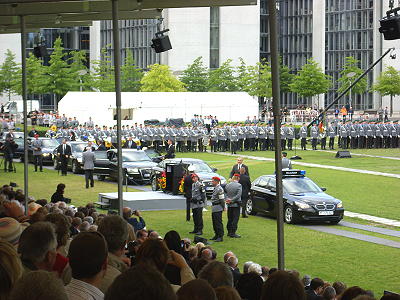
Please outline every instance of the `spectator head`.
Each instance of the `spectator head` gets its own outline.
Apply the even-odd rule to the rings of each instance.
[[[196,257],[190,262],[190,266],[193,271],[194,275],[197,277],[198,277],[198,273],[203,269],[203,267],[209,263],[209,260],[207,260],[203,258]]]
[[[133,299],[150,300],[177,300],[176,296],[170,284],[164,276],[159,271],[154,268],[147,266],[138,265],[124,272],[117,277],[108,289],[104,298],[106,300],[129,300]]]
[[[7,299],[11,291],[17,280],[21,277],[22,273],[22,266],[16,250],[11,244],[3,240],[0,240],[0,276],[1,280],[0,289],[0,299]]]
[[[158,232],[154,230],[149,230],[148,233],[148,238],[153,239],[159,239],[161,238]]]
[[[255,273],[251,272],[241,275],[237,283],[237,289],[242,299],[253,300],[259,300],[261,295],[262,285],[263,287],[263,281],[261,277]]]
[[[62,281],[56,277],[53,273],[40,270],[26,273],[16,283],[10,297],[10,300],[24,300],[28,299],[33,300],[68,300],[68,298]]]
[[[91,225],[93,225],[94,221],[92,217],[91,216],[87,216],[82,220],[86,221]]]
[[[98,227],[98,232],[102,233],[102,234],[107,242],[109,252],[114,253],[123,251],[128,238],[128,229],[126,221],[121,217],[117,215],[111,215],[102,219]]]
[[[61,247],[66,245],[69,237],[69,230],[70,224],[68,220],[64,215],[60,214],[56,214],[52,213],[54,214],[48,214],[46,217],[45,221],[47,221],[55,225],[56,234],[57,238],[57,248]]]
[[[258,263],[254,263],[250,265],[248,269],[248,273],[254,273],[258,275],[259,276],[261,276],[262,272],[261,265],[257,264]]]
[[[310,285],[310,289],[312,290],[318,295],[322,294],[323,289],[324,285],[324,281],[322,279],[318,278],[313,278],[311,281]]]
[[[262,268],[262,272],[261,276],[265,279],[268,277],[269,273],[269,267],[267,266],[263,266]]]
[[[224,257],[224,262],[227,263],[229,257],[234,256],[236,255],[231,251],[229,251],[225,253],[223,259]]]
[[[146,230],[142,229],[136,232],[137,239],[142,243],[146,240],[147,240],[148,236],[148,232]]]
[[[324,290],[322,294],[322,296],[324,300],[335,300],[336,296],[336,292],[334,288],[331,286],[327,286]]]
[[[89,228],[88,232],[94,232],[98,230],[98,226],[96,225],[91,225]]]
[[[343,282],[337,281],[333,283],[332,286],[335,290],[336,291],[336,295],[340,295],[345,291],[347,287],[346,286]]]
[[[216,287],[215,291],[218,300],[241,300],[241,298],[239,294],[235,288],[227,286],[222,286],[217,288]]]
[[[0,240],[6,241],[13,245],[15,247],[17,246],[22,232],[24,228],[18,221],[13,218],[7,217],[3,218],[0,218]]]
[[[355,298],[360,295],[367,295],[367,292],[358,286],[352,286],[354,287],[347,288],[343,293],[341,297],[341,300],[351,300]]]
[[[262,290],[261,300],[305,300],[306,298],[305,292],[304,288],[299,280],[293,275],[285,271],[275,271],[269,276],[267,280],[264,284]]]
[[[216,294],[214,290],[208,282],[202,279],[196,279],[188,282],[183,285],[177,292],[177,296],[178,300],[217,300],[217,298]]]
[[[126,221],[127,220],[130,218],[131,218],[132,214],[132,212],[131,208],[127,207],[124,207],[123,210],[123,217]]]
[[[158,239],[148,239],[139,247],[136,257],[138,262],[144,264],[149,265],[154,267],[161,272],[164,273],[168,259],[169,255],[169,251],[167,247],[164,242]]]
[[[248,273],[248,269],[253,262],[252,261],[248,261],[244,263],[243,268],[243,273]]]
[[[56,190],[58,193],[62,193],[63,195],[66,185],[62,183],[60,183],[59,185],[58,183]]]
[[[83,221],[79,226],[79,228],[78,228],[80,232],[87,232],[89,230],[90,226],[90,225],[87,221]]]
[[[73,227],[78,228],[82,223],[82,219],[78,217],[74,217],[72,220],[72,225]]]
[[[198,278],[208,281],[213,288],[216,288],[220,286],[228,286],[233,287],[233,278],[232,273],[228,266],[221,262],[217,261],[213,261],[204,266],[203,269],[198,273]]]
[[[183,250],[182,252],[183,247],[181,238],[178,232],[172,230],[168,232],[167,232],[164,237],[164,240],[169,250],[173,250],[178,253],[182,254]]]
[[[304,287],[309,287],[311,283],[311,279],[310,275],[304,275],[302,279],[302,284],[303,282]]]
[[[227,260],[227,262],[228,266],[232,268],[233,269],[235,269],[236,268],[238,264],[238,260],[236,256],[230,256]]]
[[[81,219],[82,221],[85,216],[85,214],[83,212],[79,211],[77,211],[74,216],[75,217],[77,217]]]
[[[85,280],[94,278],[98,275],[104,274],[107,264],[108,251],[106,242],[102,234],[95,232],[84,232],[78,234],[72,241],[70,245],[68,254],[69,262],[72,272],[72,277],[79,280]]]
[[[207,260],[212,260],[212,250],[208,248],[203,248],[203,250],[201,252],[201,258],[203,258]]]
[[[52,271],[56,257],[57,239],[54,225],[48,222],[37,222],[26,228],[21,235],[18,248],[18,252],[20,253],[22,262],[33,264],[36,268],[48,271]]]

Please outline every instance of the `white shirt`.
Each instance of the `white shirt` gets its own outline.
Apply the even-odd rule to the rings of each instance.
[[[69,300],[103,300],[104,298],[104,294],[96,287],[80,280],[79,280],[72,278],[71,282],[65,287],[67,295]]]

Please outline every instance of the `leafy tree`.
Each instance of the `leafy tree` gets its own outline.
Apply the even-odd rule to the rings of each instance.
[[[207,68],[206,68],[203,63],[201,55],[200,57],[196,58],[193,63],[186,68],[182,73],[180,79],[185,85],[188,91],[193,92],[204,92],[208,91],[208,87],[207,83],[208,79],[208,72]]]
[[[345,63],[343,69],[340,73],[341,77],[338,79],[339,87],[338,92],[341,93],[345,91],[364,71],[358,67],[359,61],[353,57],[345,57]],[[367,89],[367,78],[365,77],[359,81],[354,87],[345,94],[347,95],[356,94],[363,94]]]
[[[143,77],[141,81],[141,92],[185,92],[186,90],[183,83],[176,78],[172,73],[167,65],[154,64],[150,66],[150,71],[146,73]]]
[[[240,57],[239,60],[240,61],[240,65],[236,68],[237,76],[237,84],[240,91],[244,91],[247,92],[250,85],[251,78],[250,73],[249,66],[247,66],[243,58]]]
[[[26,60],[27,85],[27,94],[44,94],[47,89],[47,85],[49,80],[47,72],[47,66],[43,65],[41,60],[36,57],[31,53],[30,53]],[[23,86],[19,85],[19,93],[22,94],[22,87]]]
[[[238,91],[239,87],[236,79],[234,73],[234,68],[231,64],[232,60],[229,59],[223,63],[219,68],[210,71],[209,76],[208,87],[209,85],[209,91],[216,92],[227,92]]]
[[[71,74],[73,78],[73,84],[71,90],[76,91],[80,91],[81,89],[84,91],[90,91],[93,83],[89,70],[85,64],[86,60],[87,60],[86,56],[85,51],[72,51],[69,53],[71,62],[70,66],[71,70]]]
[[[124,65],[121,66],[121,90],[124,92],[136,92],[140,91],[140,86],[141,86],[140,82],[143,76],[143,73],[141,69],[135,65],[135,60],[134,60],[132,52],[128,51],[127,54]]]
[[[247,76],[248,85],[244,90],[249,93],[249,95],[258,97],[263,99],[272,97],[272,84],[271,69],[269,63],[265,60],[261,61],[263,62],[259,62],[254,66],[249,66]]]
[[[15,55],[7,48],[5,59],[1,67],[0,74],[0,94],[6,93],[10,101],[11,94],[19,94],[21,90],[20,86],[21,84],[21,76],[20,69],[18,65],[15,61]]]
[[[101,50],[101,59],[97,61],[92,62],[94,72],[91,74],[93,81],[92,87],[97,90],[103,92],[110,92],[115,91],[115,81],[114,68],[112,63],[111,56],[107,54],[107,48],[111,45],[106,45],[106,47]]]
[[[377,92],[383,96],[390,96],[390,114],[392,117],[393,111],[393,99],[395,95],[400,95],[400,72],[393,67],[392,66],[388,66],[385,71],[381,73],[381,74],[377,80],[377,82],[373,85],[372,90]]]
[[[291,69],[286,65],[283,64],[282,59],[280,61],[280,89],[282,93],[287,93],[291,92],[291,83],[293,83],[293,78],[294,80],[295,75],[291,73]]]
[[[309,59],[307,64],[303,65],[301,69],[298,73],[293,79],[293,82],[289,86],[292,91],[296,93],[302,97],[312,97],[321,94],[326,93],[332,85],[331,77],[325,74],[316,62],[312,59],[313,58]]]
[[[49,66],[47,67],[49,78],[47,92],[55,93],[57,102],[69,91],[73,89],[74,83],[74,76],[68,63],[66,58],[67,54],[62,46],[62,41],[59,36],[55,41],[53,46],[54,50],[50,56]]]

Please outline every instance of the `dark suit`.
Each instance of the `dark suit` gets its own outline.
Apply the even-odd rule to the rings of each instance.
[[[240,177],[239,182],[242,186],[241,205],[242,203],[242,216],[245,217],[246,215],[246,205],[249,198],[249,194],[251,187],[251,181],[249,176],[245,174],[241,174]]]
[[[234,269],[230,268],[231,270],[231,274],[232,272],[234,286],[236,286],[238,281],[240,278],[242,274],[241,274],[239,269],[237,268]]]
[[[240,173],[239,170],[239,166],[240,165],[236,164],[232,167],[232,169],[230,173],[230,177],[231,179],[234,174],[238,174]],[[241,164],[241,167],[245,168],[245,174],[249,176],[249,173],[248,168],[245,164]]]
[[[173,158],[175,158],[175,149],[174,144],[173,146],[172,144],[168,146],[166,155],[165,156],[166,159]]]
[[[137,149],[137,144],[133,141],[134,140],[130,141],[129,140],[125,142],[124,147],[124,148],[133,149]]]
[[[184,177],[184,193],[186,200],[186,220],[189,221],[190,221],[190,204],[192,196],[192,186],[193,182],[192,179],[191,174],[189,174]]]
[[[61,163],[61,169],[62,175],[67,175],[67,169],[68,157],[72,155],[72,153],[71,146],[67,144],[61,144],[57,147],[57,154],[59,155]],[[65,145],[65,147],[63,146]]]
[[[306,295],[306,299],[309,300],[323,300],[323,297],[320,296],[315,293],[314,290],[308,289],[306,290],[305,291]]]

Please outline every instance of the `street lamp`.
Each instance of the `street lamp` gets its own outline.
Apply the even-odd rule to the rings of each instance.
[[[347,79],[348,77],[350,81],[350,87],[352,84],[352,78],[358,74],[354,72],[350,72],[346,75]],[[349,107],[352,107],[352,89],[350,89],[350,96],[349,103]]]

